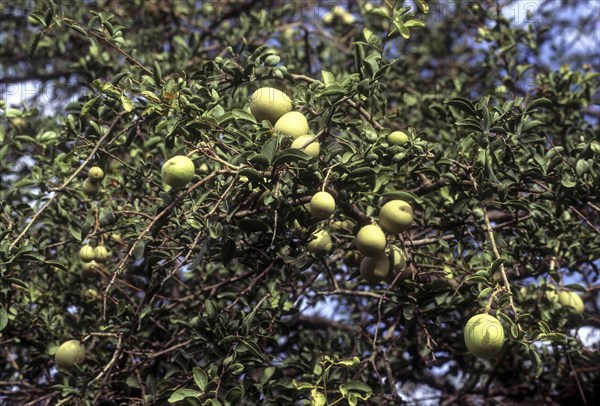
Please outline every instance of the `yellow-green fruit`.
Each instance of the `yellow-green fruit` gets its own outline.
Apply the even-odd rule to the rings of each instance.
[[[498,319],[488,314],[479,314],[470,318],[465,327],[464,332],[464,339],[468,350],[474,355],[480,358],[489,358],[499,352],[503,345],[505,336],[504,329]]]
[[[99,293],[96,289],[92,288],[88,288],[82,294],[84,301],[89,302],[95,301],[99,297]]]
[[[250,101],[250,108],[251,114],[255,117],[257,121],[267,120],[271,122],[271,124],[275,124],[280,117],[292,110],[292,103],[290,98],[280,90],[269,87],[264,87],[256,90],[252,95]]]
[[[373,257],[378,255],[384,251],[386,246],[386,238],[381,228],[375,225],[368,225],[361,228],[356,236],[355,241],[357,248],[362,255],[369,257]]]
[[[55,362],[59,367],[67,369],[79,364],[83,363],[85,356],[85,349],[81,343],[77,340],[69,340],[60,345],[55,354]]]
[[[103,171],[100,167],[94,166],[89,169],[88,174],[88,178],[93,182],[98,182],[102,180],[104,176],[104,172]]]
[[[317,159],[320,153],[320,144],[316,141],[310,142],[314,137],[311,135],[302,135],[295,139],[290,147],[296,149],[301,149],[303,152],[312,157],[313,161]]]
[[[82,263],[82,275],[85,277],[89,277],[96,276],[97,271],[100,269],[101,265],[94,260],[91,261],[86,263]]]
[[[371,283],[378,283],[384,280],[388,277],[390,270],[390,264],[389,257],[384,252],[374,257],[364,257],[361,262],[360,267],[360,273],[363,279]]]
[[[311,236],[311,240],[308,243],[307,247],[309,252],[316,254],[324,254],[328,252],[332,249],[332,241],[329,233],[324,230],[318,230]]]
[[[193,177],[195,169],[193,161],[186,156],[180,155],[171,158],[164,163],[162,167],[161,174],[163,179],[166,184],[172,187],[183,187],[191,181]]]
[[[335,221],[331,223],[331,228],[334,230],[352,230],[354,224],[351,220],[347,219],[339,221]]]
[[[88,178],[86,178],[83,183],[82,188],[83,192],[87,195],[89,196],[93,196],[97,194],[100,188],[101,187],[97,184],[99,183],[94,182]]]
[[[109,257],[109,253],[107,249],[103,246],[97,246],[94,250],[94,258],[97,262],[102,263],[104,263]]]
[[[396,275],[400,274],[397,283],[406,280],[411,274],[410,268],[406,267],[406,258],[403,252],[400,248],[396,247],[392,247],[389,251],[388,256],[390,262],[391,268],[387,278],[386,282],[391,284],[395,279]]]
[[[544,293],[546,299],[551,303],[558,303],[559,297],[559,296],[554,289],[550,289],[548,288]]]
[[[95,251],[93,247],[89,245],[85,245],[80,248],[79,254],[80,258],[83,262],[90,262],[95,259]]]
[[[571,312],[577,314],[581,314],[584,310],[584,305],[583,301],[580,296],[576,292],[570,291],[562,291],[558,293],[558,300],[562,306],[570,307]]]
[[[385,204],[380,211],[379,216],[379,224],[384,231],[396,234],[408,230],[413,220],[413,211],[411,206],[406,202],[402,200],[392,200]]]
[[[332,195],[327,192],[321,191],[314,194],[310,202],[310,210],[313,216],[318,219],[325,219],[329,217],[334,213],[335,209],[335,201]]]
[[[387,138],[388,139],[388,143],[392,145],[397,145],[401,146],[407,144],[409,139],[407,134],[401,131],[395,131],[391,133],[390,133]]]
[[[281,116],[276,122],[274,126],[275,130],[279,131],[285,135],[295,138],[308,134],[310,129],[307,120],[303,114],[299,112],[295,111],[291,111]]]

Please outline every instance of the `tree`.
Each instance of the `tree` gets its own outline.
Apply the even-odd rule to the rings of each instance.
[[[597,15],[572,11],[566,20],[556,4],[530,9],[517,2],[394,2],[247,2],[227,1],[40,2],[29,8],[21,2],[4,4],[0,56],[4,99],[0,103],[0,205],[3,214],[0,235],[0,334],[5,361],[0,370],[0,399],[8,404],[361,404],[397,404],[426,395],[440,404],[560,404],[598,401],[598,343],[584,346],[577,332],[581,327],[599,328],[597,292],[600,251],[600,153],[598,109],[599,59],[578,46],[564,47],[556,27],[581,27],[581,42],[598,26]],[[377,284],[360,277],[361,257],[353,240],[361,227],[378,223],[380,208],[390,200],[404,200],[414,211],[409,230],[385,234],[388,245],[406,258],[406,273]],[[260,122],[248,111],[250,95],[263,86],[283,91],[308,121],[321,150],[317,159],[291,146],[292,140],[266,120]],[[477,358],[465,348],[464,326],[472,316],[487,312],[502,323],[506,338],[501,351],[488,359]],[[182,154],[194,161],[195,174],[187,186],[169,188],[160,176],[163,162]],[[336,201],[333,216],[316,219],[307,208],[313,194],[326,190]],[[65,368],[57,367],[54,355],[60,343],[79,340],[87,351],[82,363],[77,342]],[[84,262],[78,253],[83,245],[108,248],[106,261]],[[561,302],[560,291],[577,292],[586,304],[582,314]],[[314,232],[330,236],[331,247],[308,248]],[[105,178],[83,187],[90,167],[101,167]],[[408,144],[396,145],[386,137],[395,130],[408,134]],[[582,10],[580,2],[565,0],[562,10]]]

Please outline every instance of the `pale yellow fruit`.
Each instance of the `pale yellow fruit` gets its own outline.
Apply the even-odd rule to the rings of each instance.
[[[83,262],[90,262],[95,259],[95,252],[93,247],[89,245],[85,245],[80,248],[79,254],[80,258]]]
[[[355,241],[358,251],[365,256],[373,257],[378,255],[384,251],[386,246],[386,238],[381,228],[375,225],[368,225],[361,228],[356,236]]]
[[[321,191],[315,194],[311,199],[310,204],[310,210],[313,216],[318,219],[325,219],[329,217],[334,213],[335,209],[335,201],[332,195],[327,192]]]
[[[350,230],[354,227],[354,223],[350,220],[348,219],[347,219],[339,221],[335,221],[331,223],[331,228],[334,230]]]
[[[83,183],[82,188],[83,192],[87,195],[89,196],[93,196],[97,194],[100,188],[100,187],[97,183],[92,181],[88,178],[86,178]]]
[[[407,134],[401,131],[395,131],[391,133],[390,133],[387,138],[388,139],[388,143],[392,145],[397,145],[401,146],[406,144],[407,143],[408,143],[409,138]]]
[[[487,358],[491,357],[499,352],[504,344],[504,329],[496,317],[487,314],[479,314],[470,318],[465,327],[464,335],[465,339],[465,343],[470,353],[480,358]]]
[[[551,303],[555,304],[558,303],[559,297],[559,296],[554,289],[555,288],[547,288],[544,293],[545,298]]]
[[[468,350],[474,355],[480,358],[488,358],[498,353],[503,346],[505,335],[503,327],[498,319],[488,314],[479,314],[470,318],[465,327],[464,332],[464,339]]]
[[[399,273],[400,275],[396,283],[406,280],[411,274],[410,268],[406,267],[406,258],[403,252],[400,248],[396,247],[391,247],[388,253],[388,258],[389,258],[391,267],[386,282],[391,284],[394,280]]]
[[[292,103],[290,98],[280,90],[269,87],[264,87],[256,90],[252,95],[250,101],[250,108],[251,114],[255,117],[257,121],[267,120],[271,122],[271,124],[275,124],[280,117],[292,110]]]
[[[320,144],[316,141],[310,142],[314,137],[311,135],[302,135],[294,140],[291,146],[291,148],[297,149],[301,149],[303,152],[312,157],[313,161],[317,159],[320,153]]]
[[[164,163],[161,170],[161,174],[164,181],[167,185],[177,188],[187,185],[192,179],[194,174],[195,168],[193,161],[186,156],[180,155],[171,158]]]
[[[584,310],[584,303],[582,299],[578,293],[571,291],[562,291],[558,293],[558,300],[561,305],[569,308],[572,313],[578,314],[582,314]]]
[[[308,134],[310,130],[307,119],[302,113],[295,111],[290,112],[286,113],[279,118],[274,125],[274,129],[280,132],[285,135],[295,138]]]
[[[103,171],[100,167],[94,166],[89,169],[88,174],[88,178],[93,182],[98,182],[102,180],[104,176],[104,172]]]
[[[101,265],[94,260],[91,261],[86,263],[82,263],[82,275],[87,278],[89,278],[97,275],[98,270],[101,268]]]
[[[411,206],[406,202],[402,200],[392,200],[385,204],[380,211],[379,216],[379,224],[384,231],[396,234],[408,230],[413,220],[413,211]]]
[[[360,267],[360,273],[363,279],[371,283],[378,283],[383,281],[388,277],[390,270],[390,261],[388,255],[381,253],[374,257],[364,257],[361,262]]]
[[[311,237],[311,239],[308,243],[307,247],[309,252],[316,254],[321,255],[328,253],[332,248],[332,242],[331,237],[327,231],[323,230],[317,230]]]
[[[102,263],[104,263],[109,257],[109,253],[107,249],[103,246],[97,246],[94,250],[94,258],[97,262]]]
[[[99,293],[96,289],[92,288],[88,288],[83,292],[82,296],[84,301],[88,302],[92,302],[99,298]]]
[[[55,354],[55,362],[59,367],[67,369],[80,364],[84,362],[85,356],[85,349],[81,343],[77,340],[69,340],[60,345]]]

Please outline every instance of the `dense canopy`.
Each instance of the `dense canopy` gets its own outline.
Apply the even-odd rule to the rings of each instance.
[[[342,1],[57,1],[3,1],[0,41],[0,403],[13,405],[154,404],[216,405],[581,404],[599,403],[600,136],[599,57],[593,45],[599,22],[598,3],[581,1]],[[479,314],[490,324],[464,329],[468,320]],[[324,200],[309,205],[316,193]]]

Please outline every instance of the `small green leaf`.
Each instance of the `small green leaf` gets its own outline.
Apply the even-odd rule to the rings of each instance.
[[[168,400],[169,403],[175,403],[183,400],[187,398],[194,398],[198,399],[201,395],[201,393],[194,390],[188,389],[179,389],[173,393]]]
[[[208,383],[208,376],[201,368],[195,367],[192,369],[194,381],[197,387],[203,392],[205,391]]]

